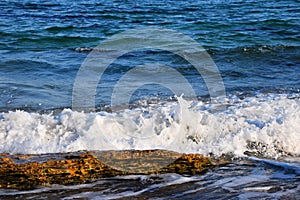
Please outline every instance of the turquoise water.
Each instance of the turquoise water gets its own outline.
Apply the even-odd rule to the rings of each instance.
[[[118,149],[169,148],[181,152],[194,152],[217,157],[224,156],[236,159],[227,165],[215,169],[204,176],[184,176],[173,174],[158,176],[132,176],[100,180],[94,183],[68,187],[62,186],[53,186],[25,192],[21,191],[0,190],[0,198],[12,199],[17,198],[57,198],[110,199],[125,198],[200,199],[230,198],[235,199],[255,198],[272,199],[299,199],[300,188],[299,165],[300,118],[300,0],[274,1],[235,0],[189,1],[139,1],[77,1],[73,0],[27,1],[11,1],[5,0],[0,3],[0,153],[47,153],[85,150],[101,150],[111,147],[102,141],[109,141]],[[142,49],[125,53],[111,64],[98,84],[95,95],[96,113],[78,113],[67,108],[72,108],[72,92],[78,70],[93,48],[115,35],[124,31],[139,28],[146,28],[153,26],[176,31],[193,39],[205,48],[218,68],[224,84],[226,95],[224,110],[215,113],[215,103],[209,101],[210,94],[202,77],[185,59],[170,52],[159,49]],[[150,70],[157,71],[164,70],[163,65],[176,69],[191,85],[198,99],[180,114],[174,93],[166,88],[155,84],[142,86],[132,94],[130,109],[125,109],[121,104],[116,113],[112,112],[111,99],[114,87],[125,73],[137,66],[147,63],[156,64]],[[182,85],[168,73],[161,73],[161,80],[170,80],[178,89]],[[147,142],[139,140],[140,134],[154,134]],[[150,72],[146,71],[139,76],[144,77]],[[123,130],[125,134],[124,138],[120,137]],[[171,135],[178,131],[181,135]],[[170,144],[169,140],[179,141]],[[166,132],[171,134],[164,138]],[[139,36],[132,36],[135,40]]]

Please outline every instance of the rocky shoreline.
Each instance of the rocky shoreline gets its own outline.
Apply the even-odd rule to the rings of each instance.
[[[172,151],[160,150],[145,150],[141,151],[135,150],[125,150],[123,151],[85,151],[65,153],[20,155],[0,154],[0,188],[26,190],[33,189],[40,186],[51,186],[52,184],[65,185],[72,185],[92,182],[102,178],[125,175],[156,174],[173,173],[193,175],[194,174],[203,174],[216,165],[210,159],[200,154],[180,154]]]

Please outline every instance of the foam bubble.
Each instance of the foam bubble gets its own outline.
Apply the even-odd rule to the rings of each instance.
[[[0,152],[19,153],[44,153],[63,152],[83,150],[161,149],[165,149],[188,153],[201,153],[207,155],[211,153],[217,156],[224,154],[231,154],[242,157],[246,153],[253,155],[269,156],[275,158],[282,155],[291,154],[300,154],[300,123],[300,100],[297,96],[293,99],[288,95],[276,95],[263,95],[241,99],[235,97],[227,99],[227,109],[219,112],[209,112],[218,104],[208,104],[201,101],[191,103],[178,96],[178,102],[166,102],[139,108],[122,110],[116,113],[101,112],[95,113],[85,113],[64,109],[59,115],[32,113],[21,111],[2,113],[0,119]]]

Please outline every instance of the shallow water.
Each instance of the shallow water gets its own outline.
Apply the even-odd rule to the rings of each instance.
[[[54,185],[49,188],[41,188],[29,191],[1,190],[0,197],[4,199],[14,199],[16,198],[27,199],[35,198],[68,199],[161,199],[234,199],[299,199],[300,191],[300,165],[296,163],[261,160],[249,158],[247,159],[240,159],[214,169],[202,176],[197,175],[191,176],[184,176],[176,174],[132,176],[109,178],[103,179],[89,184],[85,184],[74,186],[66,186]]]

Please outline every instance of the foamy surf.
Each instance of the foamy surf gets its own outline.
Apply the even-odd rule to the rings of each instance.
[[[298,94],[291,95],[283,94],[260,94],[259,96],[242,99],[234,97],[226,99],[226,108],[217,112],[210,112],[219,104],[207,103],[202,101],[192,102],[187,101],[180,97],[175,101],[151,104],[138,108],[121,110],[117,113],[101,112],[86,113],[73,111],[69,109],[62,110],[58,115],[48,114],[31,113],[19,110],[2,113],[0,124],[0,152],[11,153],[33,154],[66,152],[82,150],[113,150],[136,149],[140,150],[149,149],[166,149],[184,153],[198,153],[217,156],[226,155],[232,155],[238,157],[246,155],[275,158],[286,156],[300,155],[300,133],[300,100]]]

